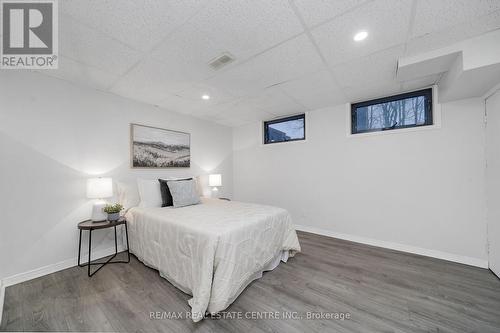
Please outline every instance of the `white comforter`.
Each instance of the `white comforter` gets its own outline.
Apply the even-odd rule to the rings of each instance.
[[[159,270],[161,275],[183,291],[194,296],[189,301],[192,311],[192,317],[195,322],[201,320],[206,312],[215,313],[226,309],[252,280],[278,255],[283,251],[289,251],[290,257],[300,250],[298,239],[289,214],[286,210],[275,207],[210,199],[203,199],[202,204],[180,208],[132,208],[126,215],[129,225],[130,249],[145,264]]]

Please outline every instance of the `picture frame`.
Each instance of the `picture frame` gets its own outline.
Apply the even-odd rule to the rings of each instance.
[[[130,158],[131,168],[136,169],[143,168],[152,169],[175,168],[190,168],[190,133],[131,123],[130,126]]]

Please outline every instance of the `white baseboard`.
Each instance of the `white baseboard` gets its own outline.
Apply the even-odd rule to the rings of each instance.
[[[77,265],[77,257],[69,259],[63,261],[45,266],[32,270],[14,275],[3,279],[3,287],[7,287],[13,285],[23,282],[46,275],[62,270],[73,267]],[[105,249],[94,251],[91,259],[94,260],[98,259],[114,254],[115,250],[113,246]],[[87,262],[88,253],[82,253],[81,262]],[[120,252],[125,250],[122,246],[118,246],[118,251]]]
[[[330,230],[302,225],[295,225],[296,229],[302,231],[350,241],[364,244],[396,250],[424,256],[436,258],[459,263],[482,268],[488,268],[488,261],[482,259],[458,255],[440,251],[416,247],[393,242],[385,241],[357,236],[348,234],[338,233]]]
[[[2,322],[3,309],[5,293],[5,287],[2,280],[0,280],[0,326]]]

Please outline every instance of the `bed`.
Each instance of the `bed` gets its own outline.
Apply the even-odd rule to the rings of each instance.
[[[166,207],[162,208],[157,207],[147,208],[136,207],[129,209],[126,215],[129,227],[130,249],[143,263],[159,271],[160,275],[184,292],[193,296],[189,301],[192,319],[196,322],[204,318],[206,313],[217,313],[227,308],[252,281],[261,277],[263,272],[274,269],[281,261],[286,261],[300,251],[298,239],[289,214],[286,210],[275,207],[238,202],[204,198],[200,204],[179,208]]]

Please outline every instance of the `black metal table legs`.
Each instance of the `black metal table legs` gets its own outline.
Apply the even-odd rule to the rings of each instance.
[[[91,262],[91,256],[92,234],[92,229],[89,230],[88,251],[88,262],[82,264],[80,263],[81,253],[81,249],[82,229],[80,229],[79,240],[78,263],[78,267],[83,267],[87,266],[87,273],[90,278],[92,276],[108,263],[129,263],[130,261],[129,243],[128,236],[128,229],[126,224],[124,224],[125,228],[127,248],[126,247],[127,256],[127,260],[111,261],[118,254],[117,243],[117,233],[116,226],[114,226],[115,248],[115,253],[109,258],[104,262],[95,263]],[[97,269],[91,272],[91,265],[100,265]]]

